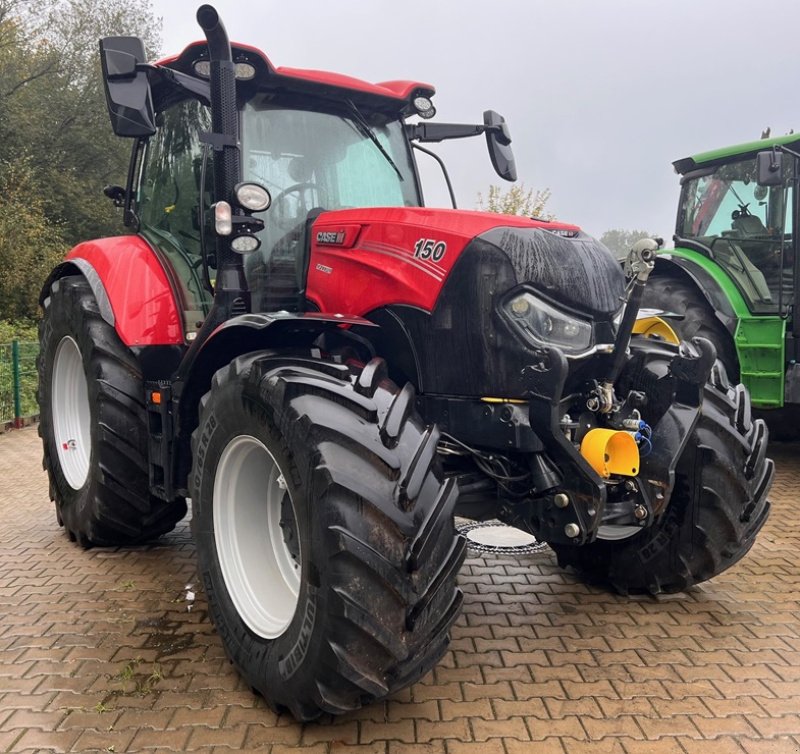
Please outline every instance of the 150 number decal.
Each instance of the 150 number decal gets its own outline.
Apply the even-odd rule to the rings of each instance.
[[[431,259],[434,262],[439,262],[444,258],[446,251],[446,243],[442,241],[437,241],[433,239],[420,238],[414,245],[414,257],[425,260]]]

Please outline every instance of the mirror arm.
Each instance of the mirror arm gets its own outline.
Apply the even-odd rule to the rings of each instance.
[[[139,219],[134,209],[135,194],[134,189],[134,185],[135,177],[146,139],[140,138],[135,141],[131,154],[128,173],[125,190],[125,196],[123,208],[123,224],[127,227],[134,228],[137,232],[139,229]]]
[[[412,144],[413,148],[430,156],[438,163],[442,170],[449,193],[453,209],[457,209],[456,199],[449,175],[444,162],[436,153],[423,147],[418,144]]]
[[[417,141],[425,143],[436,143],[447,140],[478,136],[491,129],[485,125],[429,123],[420,123],[416,124],[406,124],[405,128],[409,140]]]
[[[771,148],[773,152],[779,151],[784,152],[796,158],[800,158],[800,153],[797,152],[789,148],[782,145],[776,145]]]

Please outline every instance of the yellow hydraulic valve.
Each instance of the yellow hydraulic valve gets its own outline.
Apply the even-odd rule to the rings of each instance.
[[[589,431],[584,437],[581,443],[580,450],[581,454],[601,477],[607,478],[613,475],[634,476],[638,474],[640,462],[639,450],[635,440],[629,432],[602,428],[597,428]]]

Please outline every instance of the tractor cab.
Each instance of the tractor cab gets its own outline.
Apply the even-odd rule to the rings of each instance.
[[[238,260],[243,269],[249,301],[242,309],[253,312],[305,311],[310,305],[305,296],[313,221],[322,213],[350,208],[422,207],[423,198],[411,143],[486,134],[492,160],[503,178],[515,179],[507,127],[500,116],[488,110],[481,125],[405,124],[408,116],[433,117],[432,86],[420,82],[396,81],[372,84],[335,73],[275,67],[259,49],[235,44],[231,48],[236,80],[237,133],[227,146],[235,146],[240,181],[265,188],[270,200],[268,208],[258,215],[259,223],[240,229],[253,240]],[[170,263],[183,299],[183,327],[190,341],[213,306],[215,282],[221,262],[212,206],[215,201],[214,177],[226,140],[212,128],[209,48],[205,42],[190,45],[181,54],[147,66],[140,61],[129,69],[127,80],[113,65],[137,39],[108,37],[101,42],[108,102],[118,135],[136,136],[127,191],[117,193],[126,206],[126,218]],[[131,116],[144,124],[140,132],[130,134],[130,91],[139,88],[142,109]],[[114,119],[115,110],[129,117]],[[133,57],[144,57],[138,47]]]
[[[645,295],[646,305],[672,313],[675,328],[684,340],[699,335],[712,341],[729,377],[741,380],[750,391],[753,405],[767,410],[800,403],[800,340],[800,311],[795,303],[800,300],[796,227],[797,217],[798,134],[789,134],[707,152],[675,161],[674,168],[682,176],[674,248],[659,260]],[[797,425],[792,413],[786,413],[787,422],[773,415],[774,427]]]
[[[757,155],[753,151],[703,161],[702,156],[676,162],[676,170],[684,171],[676,231],[681,246],[695,249],[720,266],[726,273],[753,313],[785,315],[795,299],[793,267],[795,254],[793,228],[794,204],[793,159],[782,162],[782,175],[770,187],[759,182],[757,172]]]

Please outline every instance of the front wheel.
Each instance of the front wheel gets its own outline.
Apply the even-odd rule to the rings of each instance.
[[[339,714],[384,697],[417,680],[435,664],[446,649],[449,630],[462,600],[455,580],[464,555],[464,541],[454,528],[455,484],[443,481],[436,459],[438,430],[426,428],[413,410],[414,394],[410,386],[400,391],[387,379],[384,363],[376,359],[353,377],[347,367],[308,359],[287,363],[266,352],[240,357],[215,375],[211,391],[203,399],[199,426],[193,436],[194,466],[191,478],[194,534],[212,616],[227,652],[243,677],[275,710],[288,709],[298,720],[310,720],[325,712]]]
[[[603,538],[582,547],[554,544],[560,566],[573,566],[586,581],[607,585],[622,593],[637,592],[677,592],[716,576],[734,564],[748,552],[769,513],[768,493],[774,473],[774,462],[766,457],[768,434],[764,421],[751,419],[749,394],[742,385],[730,386],[723,372],[713,371],[711,381],[705,387],[700,416],[676,466],[676,483],[667,509],[653,525],[645,529],[629,527],[604,527]]]

